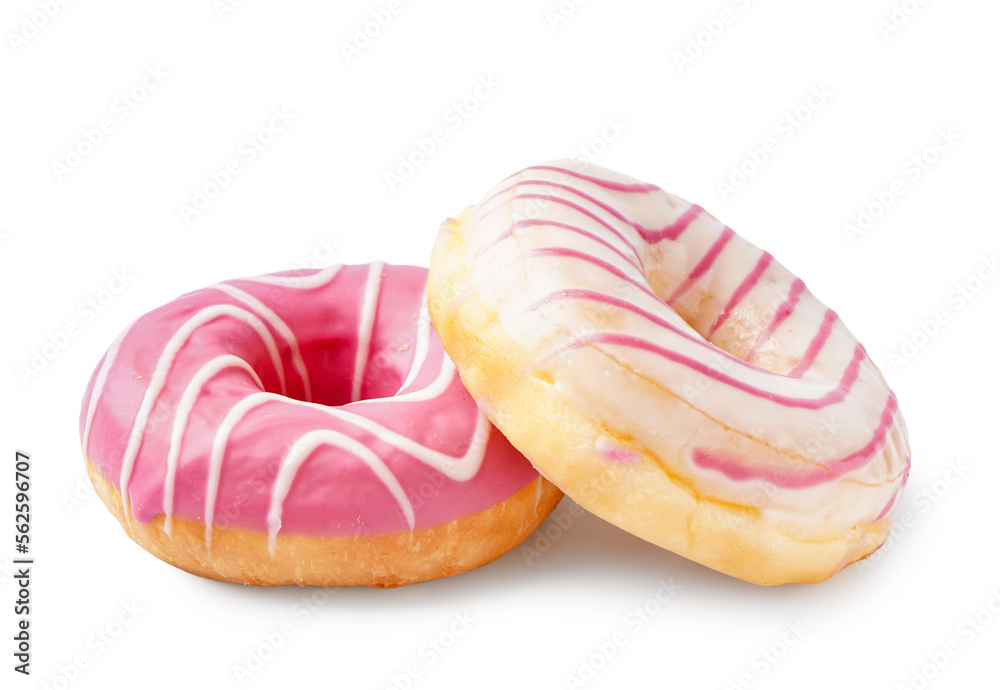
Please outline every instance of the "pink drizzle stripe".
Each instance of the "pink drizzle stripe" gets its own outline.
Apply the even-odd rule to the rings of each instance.
[[[789,378],[799,378],[811,367],[819,353],[822,349],[832,331],[833,325],[838,318],[836,314],[832,309],[828,309],[820,326],[819,329],[807,349],[802,359],[788,375]]]
[[[574,187],[547,180],[521,180],[516,183],[495,193],[481,202],[483,206],[494,199],[520,186],[531,185],[539,185],[563,190],[593,204],[634,229],[646,243],[653,244],[666,240],[676,240],[704,210],[698,205],[691,205],[675,222],[658,229],[651,229],[630,220],[615,208]],[[620,236],[619,232],[597,216],[591,211],[585,210],[581,207],[558,196],[527,193],[516,193],[509,199],[528,198],[537,198],[557,202],[583,212]],[[507,205],[506,202],[483,214],[488,215]]]
[[[514,228],[547,226],[561,228],[586,237],[604,246],[615,253],[627,262],[631,264],[639,271],[643,271],[641,260],[637,252],[633,257],[626,256],[626,254],[607,241],[596,235],[582,228],[569,224],[555,221],[537,220],[528,220],[524,221],[519,221],[514,224]],[[512,236],[512,231],[508,231],[502,239]]]
[[[764,252],[753,269],[736,289],[708,332],[710,337],[727,321],[733,310],[759,282],[764,273],[773,261],[773,257],[769,252]]]
[[[735,234],[733,230],[726,226],[721,235],[681,284],[666,301],[669,303],[673,302],[685,293],[709,270],[716,261],[728,243],[731,241]]]
[[[618,210],[606,203],[574,187],[553,181],[548,181],[522,180],[518,185],[537,184],[558,189],[569,192],[595,205],[611,215],[618,220],[634,228],[638,228],[637,224],[631,221]]]
[[[600,178],[587,175],[561,167],[545,165],[527,167],[525,170],[544,170],[551,171],[566,175],[589,182],[610,190],[633,193],[646,193],[650,192],[661,191],[659,187],[653,184],[641,183],[629,184],[616,182]]]
[[[573,187],[552,181],[541,181],[540,184],[570,192],[592,203],[613,216],[618,220],[629,225],[638,232],[645,242],[652,244],[664,240],[676,240],[687,228],[690,224],[701,212],[701,208],[696,206],[689,208],[677,221],[658,230],[650,229],[630,220],[619,211],[608,204]],[[518,184],[528,184],[536,181],[523,181]]]
[[[778,487],[795,489],[811,487],[834,480],[851,471],[861,468],[884,447],[898,407],[895,396],[891,394],[881,415],[880,422],[871,439],[864,447],[842,458],[829,462],[826,466],[803,472],[790,472],[781,468],[768,465],[759,466],[751,465],[733,456],[700,448],[694,449],[692,456],[695,465],[720,472],[730,479],[736,481],[746,481],[760,478]]]
[[[718,355],[738,364],[757,371],[766,371],[735,356],[713,345],[699,335],[691,333],[660,317],[625,300],[607,294],[584,289],[568,289],[552,293],[534,304],[529,308],[536,310],[546,304],[565,299],[584,299],[603,303],[630,311],[666,329],[696,345],[703,347]]]
[[[531,257],[544,256],[555,256],[579,259],[593,264],[619,278],[628,282],[656,300],[661,299],[646,285],[629,276],[620,269],[613,265],[584,252],[566,248],[552,247],[533,250],[526,254]]]
[[[669,240],[673,241],[686,231],[693,221],[697,219],[703,212],[703,208],[695,204],[690,206],[675,222],[659,230],[651,230],[638,225],[634,226],[644,241],[650,244],[654,244],[664,240]]]
[[[598,223],[621,239],[624,242],[631,245],[633,244],[620,231],[588,209],[580,205],[557,196],[544,194],[528,193],[520,193],[514,195],[511,199],[536,199],[550,201],[568,207],[585,215]]]
[[[603,344],[616,345],[638,349],[653,353],[748,394],[765,399],[786,407],[813,410],[821,409],[843,401],[857,380],[864,354],[860,347],[856,347],[853,358],[842,374],[840,381],[833,388],[818,399],[795,398],[768,391],[738,380],[714,369],[692,358],[670,350],[640,338],[621,334],[603,333],[585,337],[570,344],[567,348],[575,348],[590,344]]]
[[[748,358],[753,356],[758,350],[773,334],[780,326],[791,314],[794,310],[801,296],[805,289],[805,283],[800,279],[796,279],[790,287],[787,299],[778,309],[769,325],[760,335],[758,339],[748,355]]]

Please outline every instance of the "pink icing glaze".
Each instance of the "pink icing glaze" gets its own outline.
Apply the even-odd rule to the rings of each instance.
[[[84,397],[79,424],[85,454],[107,480],[122,490],[127,515],[143,524],[163,513],[168,531],[174,518],[204,523],[209,541],[213,525],[268,533],[273,541],[278,534],[320,536],[392,534],[439,525],[484,509],[506,499],[538,477],[534,469],[486,419],[460,381],[425,313],[426,268],[374,264],[282,273],[229,281],[187,294],[139,319],[117,339],[94,372]]]

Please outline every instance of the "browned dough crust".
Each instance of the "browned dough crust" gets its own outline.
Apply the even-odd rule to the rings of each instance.
[[[98,495],[134,541],[160,559],[190,573],[215,580],[269,586],[289,584],[327,586],[367,586],[389,588],[462,573],[495,560],[523,541],[557,505],[564,494],[541,476],[504,501],[482,511],[436,527],[392,535],[372,537],[326,537],[278,536],[274,558],[269,554],[267,534],[235,529],[213,528],[211,554],[206,549],[203,524],[174,518],[171,537],[163,529],[164,518],[161,514],[145,525],[125,517],[120,493],[88,459],[86,468]]]

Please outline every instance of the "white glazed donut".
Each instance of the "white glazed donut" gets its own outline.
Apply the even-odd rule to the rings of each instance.
[[[700,208],[650,185],[575,160],[530,167],[502,181],[476,206],[443,224],[432,259],[429,292],[432,319],[466,386],[493,421],[547,478],[587,509],[638,536],[718,570],[758,584],[820,581],[873,551],[884,542],[909,468],[908,440],[895,397],[864,350],[833,311],[815,299],[802,282],[772,258]]]

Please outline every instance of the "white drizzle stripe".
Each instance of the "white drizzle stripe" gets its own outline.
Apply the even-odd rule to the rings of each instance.
[[[104,389],[109,372],[117,356],[124,339],[138,320],[138,319],[129,324],[112,344],[105,355],[104,361],[96,379],[89,401],[82,442],[83,451],[85,456],[89,457],[89,441],[93,420],[97,406]]]
[[[365,370],[370,356],[370,349],[380,288],[385,264],[381,262],[375,262],[370,265],[364,293],[364,300],[359,323],[357,348],[352,383],[351,402],[356,401],[360,399]]]
[[[414,358],[407,376],[398,390],[404,391],[417,377],[425,362],[429,349],[431,330],[431,324],[426,294],[427,287],[425,282],[424,294],[419,313],[419,317],[416,348]]]
[[[305,400],[311,400],[311,386],[304,360],[302,356],[297,338],[287,324],[272,310],[254,296],[240,289],[225,283],[221,283],[211,287],[224,292],[254,309],[285,339],[291,350],[292,362],[303,383]]]
[[[123,503],[123,511],[127,520],[131,519],[127,489],[135,461],[141,446],[149,416],[158,397],[165,385],[167,377],[177,354],[196,329],[221,316],[228,316],[242,320],[253,328],[265,343],[279,377],[283,394],[285,390],[285,381],[281,360],[274,338],[258,317],[243,309],[229,305],[214,305],[201,310],[188,319],[168,341],[157,362],[142,400],[130,434],[122,462],[119,488]]]
[[[339,409],[330,409],[330,414],[361,428],[439,471],[455,481],[467,481],[476,475],[483,461],[491,429],[489,419],[481,412],[477,412],[477,422],[473,437],[467,450],[461,457],[455,457],[430,449],[367,418]]]
[[[290,401],[290,399],[274,393],[261,392],[252,394],[239,401],[224,417],[214,438],[210,457],[208,477],[206,488],[205,521],[205,538],[207,553],[211,554],[212,531],[214,523],[215,505],[218,497],[221,468],[230,435],[237,423],[243,419],[246,414],[254,408],[271,401]],[[303,403],[309,405],[316,405],[312,403]]]
[[[275,552],[277,535],[281,528],[283,505],[299,467],[318,446],[327,444],[336,446],[350,453],[365,463],[386,487],[400,505],[411,531],[415,528],[415,519],[412,506],[401,485],[382,460],[371,450],[359,442],[339,432],[331,430],[315,430],[307,433],[298,439],[283,459],[276,481],[268,515],[269,541],[269,551],[273,558]]]
[[[451,384],[456,372],[454,364],[443,354],[442,368],[433,381],[423,388],[386,398],[375,398],[358,401],[354,405],[363,405],[368,403],[407,402],[428,401],[444,393]]]
[[[183,437],[187,427],[189,417],[204,385],[212,378],[227,368],[237,368],[245,370],[253,379],[259,388],[263,388],[261,381],[250,365],[243,359],[231,354],[225,354],[212,359],[198,370],[187,385],[180,399],[171,432],[166,464],[167,468],[164,484],[164,495],[163,508],[165,517],[164,530],[168,536],[172,536],[172,524],[176,475]]]
[[[313,274],[305,276],[276,276],[270,275],[241,278],[241,281],[275,285],[295,289],[315,289],[329,284],[337,275],[344,266],[341,264],[335,264],[320,270]]]

